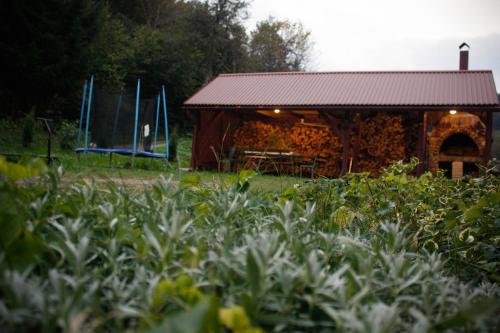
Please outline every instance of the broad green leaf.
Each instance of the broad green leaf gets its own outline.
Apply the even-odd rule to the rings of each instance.
[[[6,212],[2,212],[0,215],[0,242],[3,248],[7,248],[20,234],[22,229],[22,223],[21,219],[16,218],[14,215],[6,214]]]
[[[253,251],[249,249],[246,256],[246,265],[247,277],[253,297],[257,297],[259,295],[261,288],[261,270],[257,260]]]
[[[7,249],[7,258],[11,264],[15,267],[19,268],[23,268],[35,262],[38,255],[40,255],[45,248],[44,243],[38,238],[28,231],[24,230],[10,245]]]
[[[5,160],[5,158],[0,156],[0,176],[2,175],[13,181],[15,181],[26,178],[36,176],[46,171],[46,167],[44,163],[40,160],[35,159],[31,161],[28,165],[24,165],[12,163]]]
[[[234,331],[240,331],[246,329],[250,327],[250,321],[243,307],[239,306],[234,306],[232,307],[219,309],[219,315],[218,313],[220,323],[230,329]]]
[[[201,302],[189,310],[171,315],[158,326],[148,331],[148,333],[198,333],[205,332],[206,317],[210,309],[210,304],[209,300]]]
[[[459,311],[438,323],[435,327],[437,331],[442,332],[458,327],[462,327],[466,324],[471,322],[485,317],[490,313],[495,313],[500,306],[497,299],[491,298],[484,298],[476,302],[463,305]]]
[[[356,216],[355,212],[354,212],[349,208],[345,206],[341,206],[332,214],[332,218],[335,224],[341,228],[345,228],[351,225],[351,224],[354,220]]]
[[[20,196],[15,187],[7,184],[0,185],[0,244],[4,248],[8,247],[19,235],[25,223],[25,214],[23,210],[15,199]]]
[[[239,179],[241,183],[247,182],[248,181],[252,178],[257,174],[255,170],[241,170],[239,173]]]
[[[182,185],[186,187],[193,187],[198,186],[201,180],[201,178],[199,175],[195,174],[190,174],[192,175],[188,175],[185,177],[180,181],[181,185]]]

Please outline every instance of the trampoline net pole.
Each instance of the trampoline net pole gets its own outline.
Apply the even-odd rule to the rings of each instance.
[[[90,120],[90,116],[92,100],[93,84],[94,77],[92,74],[90,84],[88,101],[87,110],[86,120],[85,139],[85,145],[84,147],[85,149],[86,150],[88,149],[88,133]],[[87,155],[87,151],[86,151],[85,151],[86,155]]]
[[[165,135],[166,155],[167,160],[169,157],[169,149],[168,122],[167,113],[166,98],[165,87],[163,84],[162,88],[163,108],[165,123]]]
[[[156,104],[156,114],[155,127],[154,138],[154,142],[152,150],[154,152],[156,148],[157,143],[158,125],[159,119],[160,101],[160,94],[158,94]]]
[[[137,83],[136,102],[135,114],[134,129],[133,146],[132,157],[134,157],[137,151],[137,132],[138,126],[139,112],[139,108],[140,88],[140,79],[138,79]]]
[[[77,147],[75,148],[80,148],[81,139],[81,135],[83,123],[83,117],[85,109],[86,96],[87,90],[87,80],[85,80],[84,83],[82,99],[81,108],[80,119],[79,124],[79,128],[77,138]]]

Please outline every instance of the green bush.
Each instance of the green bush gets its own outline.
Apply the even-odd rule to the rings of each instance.
[[[472,264],[490,272],[498,265],[498,222],[498,202],[496,198],[499,180],[491,177],[453,181],[427,174],[419,179],[406,174],[414,165],[395,164],[377,180],[357,173],[340,179],[315,181],[303,186],[265,194],[248,192],[248,184],[256,173],[245,171],[214,187],[202,187],[199,177],[191,175],[179,182],[163,178],[149,188],[132,190],[113,185],[99,186],[92,182],[61,184],[62,169],[54,170],[29,183],[18,185],[19,178],[37,173],[0,162],[0,195],[0,228],[0,327],[7,332],[47,331],[152,332],[226,332],[245,333],[266,331],[283,332],[496,332],[500,324],[498,313],[499,286],[489,273],[480,276],[482,284],[469,275]],[[455,264],[454,259],[470,247],[475,251],[464,259],[469,264]],[[478,243],[491,246],[487,252]],[[486,257],[491,267],[482,265]]]
[[[0,136],[0,142],[1,150],[3,151],[16,145],[22,144],[22,139],[20,143],[19,137],[22,137],[22,124],[10,118],[2,118],[0,121],[0,133],[2,133]]]
[[[57,133],[61,149],[66,150],[71,150],[75,149],[77,143],[78,129],[79,131],[77,122],[73,122],[65,120],[61,123]]]
[[[325,221],[331,221],[338,210],[345,209],[355,212],[355,217],[352,222],[366,232],[378,227],[381,221],[395,221],[402,224],[411,232],[415,246],[426,250],[445,254],[448,260],[446,266],[453,272],[466,280],[479,281],[493,281],[500,282],[500,236],[500,225],[499,221],[500,211],[500,178],[492,174],[487,174],[481,178],[465,178],[461,180],[451,180],[440,174],[433,176],[428,172],[419,178],[407,175],[419,162],[415,159],[409,164],[396,163],[378,178],[370,178],[368,174],[352,174],[340,179],[325,179],[310,183],[301,192],[304,200],[316,202]]]
[[[31,112],[26,115],[23,121],[22,140],[22,146],[25,147],[30,147],[33,142],[36,122],[35,113],[34,109],[32,109]]]

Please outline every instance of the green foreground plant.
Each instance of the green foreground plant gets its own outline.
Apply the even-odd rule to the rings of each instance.
[[[395,332],[494,331],[500,327],[497,302],[500,292],[494,272],[498,264],[498,179],[490,176],[468,181],[452,181],[427,175],[417,179],[406,174],[412,166],[396,164],[376,180],[362,175],[351,175],[338,180],[321,180],[279,192],[255,193],[247,191],[254,172],[245,171],[212,188],[200,186],[198,177],[188,177],[179,183],[164,178],[141,191],[132,191],[109,184],[102,188],[91,181],[68,185],[61,183],[62,169],[46,173],[37,166],[13,165],[0,159],[0,205],[2,236],[0,240],[0,326],[4,332],[66,331],[71,332],[147,331],[154,332],[330,332]],[[39,179],[18,184],[19,179],[40,173]]]

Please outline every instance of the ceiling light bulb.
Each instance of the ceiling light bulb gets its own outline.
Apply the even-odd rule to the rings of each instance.
[[[458,112],[455,110],[450,110],[449,113],[452,115],[454,115]]]
[[[275,113],[277,114],[280,113],[280,109],[275,109],[274,112]]]

